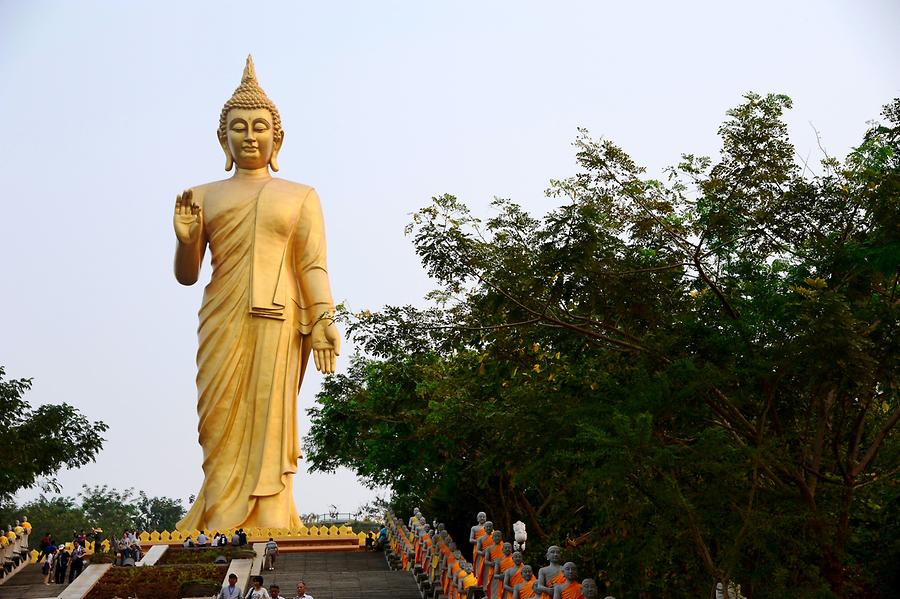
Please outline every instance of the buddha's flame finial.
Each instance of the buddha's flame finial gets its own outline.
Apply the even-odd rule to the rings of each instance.
[[[242,84],[249,83],[255,83],[258,85],[255,69],[252,57],[252,54],[248,54],[245,67],[243,73],[241,82]]]

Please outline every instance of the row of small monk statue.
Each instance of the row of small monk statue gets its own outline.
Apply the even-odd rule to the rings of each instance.
[[[597,599],[599,595],[598,587],[592,578],[577,581],[577,568],[573,562],[562,563],[562,553],[560,547],[552,546],[547,550],[548,565],[540,568],[535,576],[531,565],[524,564],[521,551],[514,551],[511,542],[504,542],[502,532],[495,530],[483,511],[477,515],[478,523],[471,528],[469,542],[473,544],[472,561],[466,560],[442,524],[429,525],[417,507],[407,524],[388,513],[386,519],[391,549],[401,557],[403,568],[415,570],[417,566],[424,572],[430,572],[449,599],[464,599],[472,587],[481,588],[488,599]]]

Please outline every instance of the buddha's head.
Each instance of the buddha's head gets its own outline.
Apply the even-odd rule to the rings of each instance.
[[[507,542],[504,542],[502,546],[502,552],[505,556],[509,556],[512,552],[512,548],[511,543]]]
[[[549,562],[554,563],[559,563],[561,560],[561,551],[560,547],[553,545],[555,546],[550,546],[547,550],[546,556]]]
[[[531,580],[533,573],[532,567],[530,565],[526,565],[522,567],[521,575],[525,582]]]
[[[493,523],[490,521],[485,521],[483,524],[484,531],[489,535],[492,533],[493,529]]]
[[[562,571],[565,578],[570,581],[574,580],[577,576],[577,565],[573,562],[567,562],[562,566]]]
[[[498,544],[502,542],[502,532],[495,529],[492,533],[492,539],[495,544]]]
[[[273,171],[278,171],[277,156],[283,143],[284,135],[278,110],[259,85],[256,76],[252,58],[248,56],[241,83],[223,107],[221,112],[217,134],[220,144],[226,156],[226,170],[230,171],[235,162],[240,169],[258,169],[270,166]]]
[[[583,597],[586,599],[598,599],[599,595],[599,590],[597,585],[595,581],[591,578],[585,578],[582,582],[582,588],[581,592]]]
[[[515,565],[517,567],[522,564],[523,559],[522,554],[521,552],[517,551],[512,553],[512,558],[513,562]]]
[[[487,520],[487,517],[485,512],[479,512],[477,515],[477,520],[479,524],[483,526]]]

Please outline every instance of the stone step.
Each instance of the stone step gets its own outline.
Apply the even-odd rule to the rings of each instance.
[[[29,564],[15,574],[6,582],[0,586],[0,599],[35,599],[55,597],[67,587],[67,583],[58,585],[52,583],[48,585],[43,585],[43,575],[41,571],[42,564]]]
[[[309,593],[318,599],[356,599],[369,598],[422,599],[410,573],[389,570],[382,553],[367,552],[327,553],[279,554],[276,563],[276,571],[261,571],[266,587],[274,582],[281,586],[283,596],[294,596],[297,580],[302,579],[306,582]]]
[[[282,596],[294,597],[297,579],[304,578],[310,594],[319,599],[422,599],[413,578],[408,572],[390,570],[382,553],[359,552],[315,552],[278,554],[275,571],[261,571],[266,588],[273,583],[279,584],[282,590]],[[0,599],[38,599],[55,597],[65,589],[66,585],[44,585],[39,565],[30,564],[0,587]]]

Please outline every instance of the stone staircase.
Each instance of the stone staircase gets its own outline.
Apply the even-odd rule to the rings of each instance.
[[[301,577],[306,582],[308,592],[317,599],[423,599],[410,572],[390,570],[382,552],[344,551],[283,553],[277,556],[276,571],[261,571],[265,588],[274,583],[280,584],[282,597],[293,597],[296,593],[296,583]],[[44,585],[39,564],[29,564],[0,587],[0,599],[33,599],[56,598],[68,585]]]
[[[29,564],[0,586],[0,599],[31,599],[54,598],[66,588],[67,584],[56,584],[44,585],[41,565],[35,564]]]
[[[275,571],[261,571],[265,587],[276,582],[281,588],[281,596],[292,597],[296,594],[296,582],[301,578],[306,582],[307,592],[317,599],[361,599],[365,598],[404,599],[422,599],[413,578],[408,572],[389,570],[383,552],[320,552],[286,553],[278,554]]]

